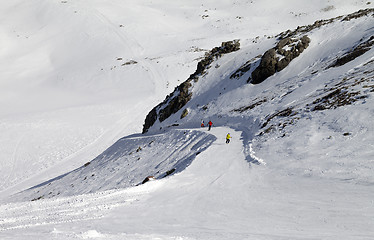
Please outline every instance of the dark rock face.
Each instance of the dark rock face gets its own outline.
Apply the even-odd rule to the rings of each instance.
[[[189,87],[193,86],[192,85],[189,81],[186,81],[176,88],[178,92],[179,90],[179,94],[175,96],[177,97],[172,98],[166,106],[159,111],[159,119],[161,122],[163,121],[173,114],[179,111],[182,107],[186,105],[189,100],[191,99],[192,95],[193,94],[189,92]]]
[[[196,71],[184,82],[182,84],[175,88],[174,92],[167,96],[165,100],[150,111],[146,117],[145,122],[143,126],[143,133],[147,132],[150,127],[157,121],[157,119],[161,122],[167,119],[173,114],[177,113],[181,109],[191,100],[192,94],[189,90],[192,85],[192,81],[197,82],[200,76],[205,73],[207,69],[209,69],[214,60],[220,57],[224,54],[239,50],[240,46],[239,40],[232,40],[234,41],[223,42],[220,47],[213,48],[210,52],[206,53],[204,58],[198,63]]]
[[[363,42],[358,45],[352,50],[349,52],[348,52],[343,56],[339,58],[331,65],[328,67],[338,67],[343,65],[349,62],[362,55],[371,49],[374,45],[374,36],[371,36],[367,41]]]
[[[210,52],[206,53],[204,59],[203,59],[199,62],[197,66],[197,70],[192,74],[190,76],[188,80],[193,80],[197,81],[199,76],[205,72],[206,70],[210,68],[210,64],[216,59],[221,57],[224,53],[225,54],[236,51],[240,49],[240,45],[239,40],[232,40],[234,41],[223,42],[220,47],[216,47],[211,50]]]
[[[296,39],[289,37],[282,39],[278,42],[277,46],[265,52],[261,59],[260,64],[252,73],[251,79],[247,81],[249,81],[253,84],[257,84],[263,82],[264,80],[287,67],[290,62],[301,54],[309,45],[310,41],[309,37],[305,35],[299,39]],[[281,59],[278,58],[281,57]]]
[[[276,70],[279,71],[283,70],[293,59],[297,57],[309,46],[310,40],[305,34],[296,45],[291,48],[291,50],[286,51],[282,48],[295,42],[293,40],[289,38],[284,39],[282,40],[287,40],[284,46],[281,45],[282,39],[277,46],[277,52],[284,57],[277,63]]]
[[[276,56],[276,52],[275,49],[271,49],[267,51],[266,51],[262,57],[261,60],[260,64],[252,73],[252,79],[251,83],[256,84],[263,82],[265,79],[275,74],[278,61]]]
[[[143,126],[143,133],[147,132],[144,130],[147,129],[148,129],[156,122],[157,118],[157,113],[156,108],[158,107],[153,108],[151,111],[150,111],[146,117],[145,122]]]

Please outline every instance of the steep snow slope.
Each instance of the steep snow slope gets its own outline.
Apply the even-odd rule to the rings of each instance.
[[[211,145],[216,138],[209,134],[197,131],[183,130],[173,130],[168,133],[144,137],[145,136],[131,136],[122,138],[92,161],[77,169],[42,184],[31,189],[32,195],[31,199],[38,199],[49,198],[59,196],[65,196],[78,195],[84,193],[89,193],[111,189],[131,187],[142,183],[145,178],[149,176],[160,179],[172,174],[180,172],[190,165],[195,157]],[[26,192],[27,199],[30,199],[29,191]],[[12,196],[12,200],[17,199],[17,196]]]
[[[171,24],[181,35],[166,35],[150,43],[154,48],[145,47],[138,58],[130,57],[124,66],[144,69],[146,77],[150,76],[157,89],[136,93],[122,88],[126,84],[109,82],[108,96],[97,89],[107,78],[95,78],[90,75],[92,69],[84,70],[83,79],[91,82],[76,82],[80,74],[66,78],[66,82],[80,97],[90,95],[92,99],[76,100],[48,111],[48,105],[42,104],[27,114],[24,109],[15,116],[11,107],[2,124],[10,141],[2,140],[4,151],[4,189],[32,175],[34,179],[2,193],[2,198],[8,197],[0,207],[0,238],[5,239],[272,239],[369,239],[373,237],[373,197],[372,185],[373,127],[371,123],[373,100],[373,49],[341,66],[329,67],[361,43],[370,41],[372,35],[373,17],[369,15],[348,21],[337,20],[306,33],[311,39],[310,46],[286,68],[257,85],[248,84],[247,80],[253,69],[238,78],[229,77],[250,60],[256,67],[260,61],[258,55],[275,46],[278,26],[296,26],[301,22],[340,12],[352,11],[359,6],[366,6],[367,2],[340,1],[338,5],[331,2],[294,2],[294,7],[279,0],[281,8],[267,8],[265,12],[284,17],[285,21],[277,26],[257,9],[270,6],[270,1],[233,2],[217,4],[212,1],[204,7],[198,0],[183,8],[160,1],[157,6],[147,1],[130,3],[134,15],[146,13],[163,22],[165,15],[176,21]],[[118,137],[139,131],[149,104],[162,99],[158,94],[164,91],[170,76],[178,76],[179,69],[183,78],[175,78],[169,88],[186,78],[195,68],[196,58],[202,55],[199,48],[210,48],[219,44],[221,37],[225,39],[241,38],[242,49],[214,61],[210,69],[192,86],[193,98],[186,106],[190,113],[180,120],[182,110],[162,123],[157,123],[148,134],[124,137],[96,159],[92,159]],[[89,8],[85,1],[48,3],[37,1],[41,6],[32,5],[36,10],[66,7],[77,15],[81,11],[90,16],[98,10],[115,26],[122,28],[119,14],[127,8],[116,1],[108,5],[94,0]],[[180,39],[184,33],[178,26],[186,21],[195,23],[196,32],[202,39],[186,43],[181,43],[185,48],[176,55],[162,55],[161,40]],[[179,161],[183,162],[178,174],[136,187],[120,190],[98,191],[137,184],[147,175],[159,174],[176,167]],[[256,38],[247,31],[258,24],[237,15],[235,9],[244,15],[253,6],[252,15],[265,19],[263,27],[253,31],[261,35],[267,31],[267,36]],[[138,41],[146,45],[150,37],[136,27],[149,22],[145,21],[132,28],[135,36],[129,40],[129,46]],[[14,196],[8,194],[40,183],[63,173],[67,174]],[[211,132],[199,128],[201,119],[211,119],[215,124]],[[228,145],[222,143],[228,131],[234,136],[233,142]],[[40,89],[46,85],[33,82],[40,96],[49,92]],[[129,94],[123,101],[116,93],[123,90]],[[297,9],[300,14],[290,11],[302,4],[314,7]],[[147,59],[143,53],[152,53],[162,58]],[[119,64],[105,75],[112,80],[111,73],[119,68]],[[32,202],[7,202],[21,199],[36,200]],[[84,192],[92,192],[78,196],[60,197]],[[62,91],[57,83],[50,83],[47,88],[53,86]],[[99,33],[113,33],[111,27]],[[72,169],[89,162],[87,165],[68,173]],[[27,155],[35,158],[30,166]],[[148,32],[163,29],[147,27]],[[122,63],[116,53],[113,61]],[[154,138],[159,144],[148,146]],[[143,86],[134,80],[134,88]],[[77,65],[72,64],[64,74]],[[49,172],[38,175],[49,167]],[[97,119],[98,108],[102,114]],[[49,126],[47,134],[43,126]],[[30,140],[40,144],[31,145]],[[68,91],[60,96],[69,96]]]
[[[150,131],[156,131],[176,123],[181,127],[198,125],[201,120],[213,120],[216,126],[225,125],[245,132],[253,124],[258,124],[260,129],[253,138],[252,148],[269,164],[288,174],[304,176],[312,176],[352,182],[358,184],[370,185],[374,183],[372,176],[372,152],[373,129],[370,118],[373,111],[373,89],[374,65],[373,52],[373,10],[366,15],[349,21],[344,21],[340,18],[330,23],[303,33],[311,39],[310,46],[297,58],[292,61],[289,66],[257,85],[248,84],[247,79],[253,68],[238,79],[230,77],[236,70],[249,59],[254,59],[253,65],[260,60],[255,58],[259,49],[264,52],[278,41],[277,39],[264,39],[262,44],[254,43],[244,47],[237,52],[231,53],[217,60],[191,87],[192,99],[178,112],[162,122],[157,121]],[[337,60],[350,53],[358,46],[367,42],[371,44],[370,50],[341,66],[331,67]],[[181,120],[180,117],[185,108],[189,114]],[[246,144],[246,153],[250,155],[249,145]],[[272,157],[276,151],[277,157]],[[253,133],[248,131],[247,136]]]
[[[104,2],[100,0],[88,1],[5,0],[0,2],[0,42],[2,46],[0,53],[0,148],[0,191],[5,195],[29,187],[76,168],[98,155],[122,136],[140,132],[142,122],[147,112],[195,69],[197,60],[205,51],[224,41],[240,38],[245,43],[265,34],[271,36],[281,31],[321,19],[348,13],[367,6],[367,1],[277,1],[231,1],[223,2],[194,0],[181,3],[166,1],[118,1]]]

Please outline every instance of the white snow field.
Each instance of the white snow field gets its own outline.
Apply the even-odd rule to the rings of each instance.
[[[98,192],[88,194],[19,203],[10,203],[2,205],[0,209],[2,219],[0,237],[4,239],[338,239],[371,239],[373,235],[373,214],[371,210],[373,206],[373,192],[364,186],[324,180],[319,178],[301,178],[297,176],[286,176],[276,169],[263,165],[252,167],[244,159],[244,151],[240,133],[224,127],[212,128],[211,133],[222,140],[227,132],[231,133],[233,140],[228,146],[222,141],[216,140],[210,148],[198,155],[191,165],[186,170],[171,177],[149,182],[143,185],[131,188]]]
[[[372,7],[371,1],[319,1],[293,0],[231,1],[69,0],[1,0],[0,8],[0,239],[187,239],[329,239],[374,239],[374,127],[372,117],[374,113],[374,48],[340,66],[329,67],[337,60],[362,43],[373,43],[374,12],[348,20],[338,19],[297,35],[310,37],[310,45],[284,69],[257,85],[246,83],[252,70],[237,78],[230,78],[235,71],[249,61],[257,67],[260,56],[278,43],[278,34],[284,31]],[[198,63],[210,49],[233,39],[239,39],[241,49],[216,59],[191,87],[192,98],[182,109],[162,122],[157,120],[145,135],[140,133],[147,113],[194,72]],[[201,120],[214,122],[212,131],[199,127]],[[230,144],[224,144],[227,132],[233,137]],[[155,176],[148,183],[140,184],[147,176]],[[181,112],[188,109],[188,115],[181,120]]]

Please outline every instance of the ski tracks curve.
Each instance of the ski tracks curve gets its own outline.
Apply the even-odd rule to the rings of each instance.
[[[128,206],[140,201],[143,202],[152,196],[151,192],[154,192],[168,182],[167,179],[163,180],[154,181],[150,184],[142,185],[135,187],[118,190],[118,189],[66,197],[46,199],[34,199],[36,201],[7,203],[0,205],[0,233],[2,232],[20,229],[26,229],[41,226],[62,224],[100,219],[106,217],[115,209]],[[227,131],[233,132],[235,137],[235,142],[240,141],[240,133],[228,128],[215,128],[209,133],[217,137],[215,148],[222,148],[225,135]],[[206,166],[206,167],[215,169],[214,173],[211,177],[211,184],[214,184],[214,182],[227,173],[221,170],[233,168],[231,160],[219,162],[214,164],[216,166]],[[241,147],[233,142],[233,146],[240,152]],[[205,182],[207,176],[202,178]],[[244,166],[241,162],[240,169]]]

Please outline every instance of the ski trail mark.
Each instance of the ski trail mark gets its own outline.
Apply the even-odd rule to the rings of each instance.
[[[130,204],[135,201],[139,201],[139,198],[150,191],[149,185],[145,187],[143,186],[122,190],[114,190],[61,198],[55,199],[48,199],[29,202],[13,203],[0,205],[0,232],[10,230],[27,228],[44,225],[49,225],[90,220],[99,219],[103,217],[112,210],[118,207]],[[159,186],[159,184],[153,184],[152,186]]]
[[[12,162],[12,166],[10,171],[9,171],[8,175],[4,181],[0,186],[0,189],[3,189],[5,185],[5,183],[7,183],[10,178],[15,171],[17,163],[17,157],[19,149],[21,145],[21,143],[25,137],[25,134],[23,134],[18,140],[13,152],[11,162]]]

